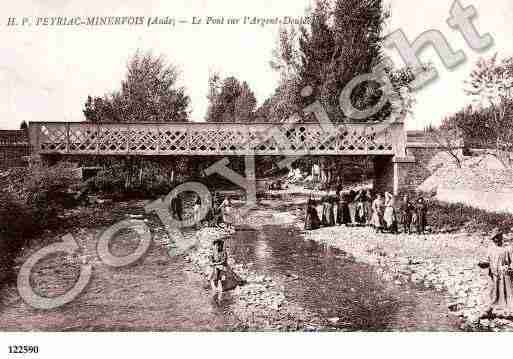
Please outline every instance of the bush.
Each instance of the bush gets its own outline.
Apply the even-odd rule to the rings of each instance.
[[[0,286],[12,273],[12,267],[16,258],[28,240],[38,235],[41,231],[49,226],[51,219],[57,216],[64,206],[64,200],[69,189],[77,185],[77,180],[73,178],[73,167],[64,163],[51,167],[38,166],[28,169],[20,169],[12,170],[2,184],[0,190]]]
[[[178,163],[162,161],[142,160],[119,160],[107,166],[93,177],[86,181],[86,190],[95,193],[101,193],[118,197],[136,196],[151,197],[167,194],[176,184],[185,179],[181,173]]]
[[[488,232],[497,227],[507,233],[513,229],[513,215],[506,213],[497,213],[489,212],[471,207],[461,204],[450,204],[434,200],[429,200],[428,222],[435,232],[443,231],[448,229],[455,230],[463,229],[468,232]]]

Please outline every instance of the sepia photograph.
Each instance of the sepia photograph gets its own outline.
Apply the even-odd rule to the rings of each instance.
[[[125,347],[124,357],[136,357],[130,345],[165,342],[172,346],[172,334],[182,333],[191,347],[205,347],[206,353],[227,351],[240,358],[243,344],[266,347],[266,341],[307,338],[350,344],[351,338],[384,342],[398,334],[404,343],[416,334],[464,337],[471,342],[497,332],[513,332],[513,3],[509,0],[292,0],[288,1],[183,0],[22,0],[0,4],[0,280],[0,352],[13,359],[69,356],[48,339],[84,346],[84,357],[103,355],[97,340],[123,333],[115,342]],[[237,341],[240,349],[228,349]],[[216,339],[220,332],[231,336]]]

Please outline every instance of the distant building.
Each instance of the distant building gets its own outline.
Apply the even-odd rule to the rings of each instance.
[[[30,147],[26,130],[0,130],[0,170],[3,170],[14,167],[23,167],[27,166],[27,158],[30,154]]]

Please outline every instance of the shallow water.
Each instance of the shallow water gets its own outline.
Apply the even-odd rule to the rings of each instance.
[[[357,263],[348,255],[337,249],[305,239],[300,230],[293,223],[284,225],[267,225],[258,230],[245,228],[238,230],[227,242],[229,253],[239,263],[253,263],[253,269],[259,272],[287,277],[285,292],[286,298],[317,314],[326,321],[326,328],[337,328],[351,330],[385,331],[389,330],[450,331],[459,330],[459,323],[453,318],[448,316],[447,303],[443,294],[405,284],[401,285],[385,282],[376,275],[375,268],[368,265]],[[336,324],[327,320],[331,318],[338,318]]]

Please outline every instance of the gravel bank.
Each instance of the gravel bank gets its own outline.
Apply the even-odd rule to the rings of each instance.
[[[513,322],[500,319],[491,321],[478,319],[480,311],[487,302],[488,283],[486,270],[481,270],[477,265],[480,258],[485,255],[489,242],[481,236],[463,233],[451,234],[417,235],[408,235],[376,234],[371,228],[331,227],[305,233],[306,238],[331,245],[353,255],[356,260],[375,266],[382,279],[400,284],[409,281],[447,293],[449,298],[447,305],[449,313],[460,317],[463,321],[462,329],[477,330],[513,331]]]

